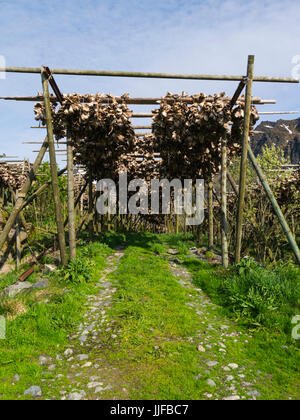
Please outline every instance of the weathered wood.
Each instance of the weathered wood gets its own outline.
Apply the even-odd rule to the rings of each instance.
[[[222,224],[222,231],[221,236],[222,244],[222,260],[223,266],[227,268],[229,264],[228,245],[228,231],[227,208],[227,142],[225,138],[222,139],[221,151],[222,155],[221,162],[221,202]]]
[[[281,225],[285,235],[287,239],[296,258],[297,263],[300,265],[300,251],[296,241],[283,214],[272,191],[270,187],[267,179],[259,165],[251,148],[249,144],[248,149],[248,156],[266,193],[269,200],[276,214]]]
[[[227,167],[227,177],[231,185],[234,192],[235,192],[236,196],[238,196],[239,190],[238,186],[235,181],[232,175],[228,169]]]
[[[50,69],[52,74],[85,76],[98,76],[140,78],[176,79],[199,80],[208,80],[231,81],[242,81],[244,76],[228,75],[193,74],[173,74],[165,73],[143,72],[110,71],[97,70],[57,69]],[[18,67],[14,67],[8,66],[6,67],[0,67],[0,72],[15,73],[26,73],[30,74],[35,73],[40,73],[40,68]],[[299,79],[261,76],[254,78],[254,81],[259,82],[292,83],[299,83]]]
[[[161,97],[151,98],[127,98],[117,97],[111,98],[105,97],[98,102],[106,104],[112,103],[114,100],[118,103],[125,103],[129,105],[159,105],[162,100],[165,102],[174,103],[174,99],[172,98]],[[43,96],[14,96],[12,97],[0,97],[0,100],[15,101],[42,102],[43,102]],[[276,100],[272,99],[264,99],[252,97],[252,105],[276,104]],[[185,103],[190,104],[194,102],[193,98],[189,97],[180,97],[180,100]],[[53,102],[58,102],[58,98],[51,96],[50,99]],[[244,99],[240,98],[237,102],[237,104],[244,104]],[[230,102],[232,98],[228,97],[228,102]]]
[[[19,221],[23,227],[25,231],[27,231],[27,227],[25,217],[22,211],[21,210],[18,216],[19,220]],[[10,186],[9,189],[12,195],[14,202],[14,206],[17,201],[17,197],[18,191],[16,194],[14,191]]]
[[[76,259],[76,230],[75,225],[76,223],[74,197],[74,165],[73,152],[73,148],[70,142],[70,139],[68,139],[67,154],[68,181],[68,216],[69,222],[68,220],[69,232],[69,244],[70,260]]]
[[[238,205],[236,227],[236,238],[235,261],[237,265],[240,261],[241,257],[241,251],[243,228],[244,208],[245,198],[246,184],[247,162],[247,154],[249,142],[250,121],[251,113],[251,105],[252,89],[253,81],[254,63],[255,57],[251,55],[248,58],[248,64],[247,73],[248,81],[246,91],[245,112],[244,122],[242,144],[242,152],[240,172],[239,190]]]
[[[208,246],[209,250],[212,250],[214,246],[214,227],[213,208],[213,182],[211,178],[208,183],[208,217],[209,231],[209,235]]]
[[[3,230],[0,235],[0,252],[3,247],[12,228],[21,210],[27,194],[36,176],[36,173],[43,159],[48,147],[48,138],[46,138],[36,159],[30,172],[27,177],[26,181],[21,189],[18,193],[18,199],[15,205]]]
[[[53,127],[51,111],[48,81],[42,69],[42,81],[44,97],[45,108],[47,128],[47,132],[49,145],[49,152],[51,172],[53,196],[55,208],[55,212],[57,229],[61,260],[61,265],[66,265],[68,261],[66,248],[65,235],[63,223],[62,209],[58,182],[56,158],[55,153],[53,131]]]
[[[89,198],[88,218],[88,228],[90,240],[92,240],[94,235],[93,222],[93,180],[91,174],[89,174],[88,192]]]
[[[15,261],[16,271],[19,268],[21,260],[21,255],[22,249],[21,245],[20,226],[20,212],[16,220],[15,230],[16,246],[16,252]],[[18,199],[18,193],[16,193],[16,202]]]

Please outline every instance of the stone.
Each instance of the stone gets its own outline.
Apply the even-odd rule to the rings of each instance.
[[[90,382],[90,384],[89,382],[87,386],[89,389],[94,388],[100,387],[104,384],[100,382]]]
[[[253,390],[247,393],[247,395],[251,397],[261,397],[261,395],[257,390]]]
[[[98,286],[106,288],[109,288],[113,286],[114,285],[110,282],[104,282],[106,283],[102,283],[98,285],[96,286]]]
[[[85,391],[78,391],[80,392],[74,391],[76,392],[71,392],[68,396],[68,400],[74,401],[78,400],[82,400],[86,395]]]
[[[71,349],[67,349],[64,353],[64,355],[68,357],[69,356],[73,355],[73,350]]]
[[[90,380],[94,382],[98,380],[99,379],[101,378],[98,376],[93,376],[89,378],[91,379]]]
[[[56,271],[56,266],[49,264],[45,264],[44,267],[44,271],[48,273],[52,273],[52,272]]]
[[[56,369],[56,365],[54,364],[53,364],[49,366],[48,369],[49,370],[51,371]]]
[[[39,358],[39,364],[42,366],[44,366],[48,364],[49,360],[47,357],[41,356]]]
[[[0,295],[2,297],[7,297],[12,298],[21,293],[30,291],[31,289],[32,291],[33,286],[31,283],[27,282],[18,282],[14,284],[5,288]]]
[[[83,361],[88,359],[90,357],[88,355],[82,354],[80,355],[78,355],[77,358],[79,361]]]
[[[93,366],[92,365],[92,363],[90,362],[85,363],[82,367],[85,368]]]
[[[20,380],[20,374],[19,376],[18,374],[14,376],[14,380],[15,382],[19,382]]]
[[[38,386],[33,386],[31,387],[24,392],[24,396],[30,395],[34,397],[38,397],[42,396],[42,391],[40,387]]]
[[[207,383],[208,385],[212,387],[216,387],[216,384],[213,380],[209,379],[208,378]]]
[[[240,397],[236,395],[228,397],[227,397],[222,400],[226,401],[236,401],[240,400]]]
[[[230,375],[229,374],[226,378],[227,381],[233,381],[234,379],[234,377]]]
[[[178,253],[179,252],[175,249],[169,249],[167,252],[168,254],[173,255],[177,255]]]
[[[229,368],[233,370],[239,369],[237,368],[240,367],[236,364],[234,363],[232,363],[228,365]]]
[[[198,347],[198,351],[204,353],[206,352],[205,348],[203,346],[199,345]]]
[[[220,363],[216,361],[209,361],[205,364],[207,364],[207,366],[211,368],[212,367],[214,367],[218,365]]]
[[[48,287],[48,283],[49,283],[48,279],[43,279],[45,280],[40,280],[32,285],[32,288],[35,289],[44,289]]]

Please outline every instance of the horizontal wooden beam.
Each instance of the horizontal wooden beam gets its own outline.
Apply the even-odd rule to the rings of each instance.
[[[88,76],[124,77],[135,78],[176,79],[195,80],[205,80],[228,81],[242,81],[245,76],[225,75],[195,74],[173,74],[167,73],[145,72],[137,72],[115,71],[93,70],[50,69],[52,74],[65,75]],[[41,74],[41,67],[34,68],[26,67],[14,67],[8,66],[6,67],[0,67],[0,72],[13,73]],[[298,79],[282,77],[255,76],[252,81],[259,82],[290,83],[299,83]]]
[[[29,142],[22,142],[22,144],[35,145],[39,144],[43,144],[43,142],[37,141],[33,141]],[[66,142],[59,142],[59,145],[65,145],[68,143]]]
[[[299,114],[299,111],[272,111],[274,112],[270,111],[272,112],[260,112],[257,114],[262,115],[272,115],[289,114]]]
[[[1,164],[14,163],[22,163],[25,161],[23,160],[10,160],[2,161],[1,159],[0,164],[1,166]]]
[[[124,103],[131,105],[159,105],[162,100],[172,103],[174,102],[174,99],[162,98],[131,98],[125,99],[120,97],[116,97],[113,99],[119,103]],[[0,97],[0,100],[17,101],[39,102],[43,102],[44,99],[43,96],[15,96],[11,97]],[[272,99],[268,99],[252,98],[252,104],[256,105],[271,104],[276,104],[276,100]],[[190,104],[194,102],[193,98],[189,97],[184,97],[179,99],[182,100],[180,101]],[[104,104],[112,103],[112,99],[108,98],[104,98],[98,101]],[[58,98],[51,96],[51,102],[58,102]],[[245,100],[240,99],[236,102],[239,104],[243,104]],[[228,101],[231,101],[231,98],[228,98]]]
[[[153,113],[133,113],[132,118],[151,118],[153,117]]]
[[[150,125],[144,125],[142,126],[133,126],[133,129],[138,129],[136,130],[143,129],[150,129],[153,127]],[[32,126],[29,128],[36,129],[45,129],[48,127],[44,126]]]

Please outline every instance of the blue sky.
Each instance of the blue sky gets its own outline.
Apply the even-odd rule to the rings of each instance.
[[[239,0],[88,0],[44,1],[29,0],[0,1],[0,55],[4,56],[8,66],[23,66],[38,67],[44,64],[54,68],[64,68],[193,73],[232,74],[245,74],[248,54],[256,54],[255,72],[258,75],[283,76],[291,77],[293,55],[300,55],[299,28],[300,0],[243,1]],[[130,79],[55,76],[60,88],[65,93],[77,91],[83,93],[103,92],[118,95],[128,92],[132,96],[163,96],[166,92],[211,93],[224,91],[231,95],[238,83],[194,81]],[[32,103],[2,102],[0,104],[0,153],[12,154],[33,159],[32,151],[36,147],[21,145],[23,141],[37,141],[43,138],[43,130],[33,130],[29,128],[34,122]],[[266,84],[255,83],[253,95],[278,100],[277,105],[260,106],[259,110],[300,110],[300,85]],[[40,75],[8,74],[5,80],[0,80],[0,95],[33,95],[41,90]],[[147,111],[151,109],[145,107],[138,110]]]

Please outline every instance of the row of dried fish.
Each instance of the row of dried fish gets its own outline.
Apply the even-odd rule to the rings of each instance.
[[[57,110],[57,104],[52,104],[52,112],[54,132],[57,141],[67,136],[74,146],[74,154],[76,163],[84,166],[92,175],[94,179],[98,179],[104,176],[111,176],[115,166],[121,155],[133,151],[135,136],[131,121],[132,111],[131,112],[125,103],[118,103],[113,96],[109,95],[106,96],[111,102],[105,105],[100,101],[105,96],[101,94],[93,95],[85,95],[74,94],[70,95],[64,95],[64,102]],[[44,125],[46,121],[44,103],[37,103],[34,108],[35,116],[36,120],[40,120]]]
[[[194,101],[191,105],[184,101],[184,96],[173,95],[174,102],[170,103],[170,95],[166,96],[161,102],[159,109],[154,111],[152,130],[156,140],[156,146],[161,155],[165,167],[170,177],[193,178],[197,176],[206,179],[219,171],[221,166],[221,142],[224,137],[227,141],[228,163],[239,152],[244,118],[244,111],[240,104],[232,109],[226,95],[223,93],[208,97],[204,94],[192,96]],[[259,118],[256,108],[252,106],[251,113],[251,129]]]
[[[32,166],[29,162],[25,161],[21,164],[15,164],[11,165],[7,164],[0,164],[0,188],[8,189],[10,188],[15,191],[21,188],[25,181],[29,173]]]

